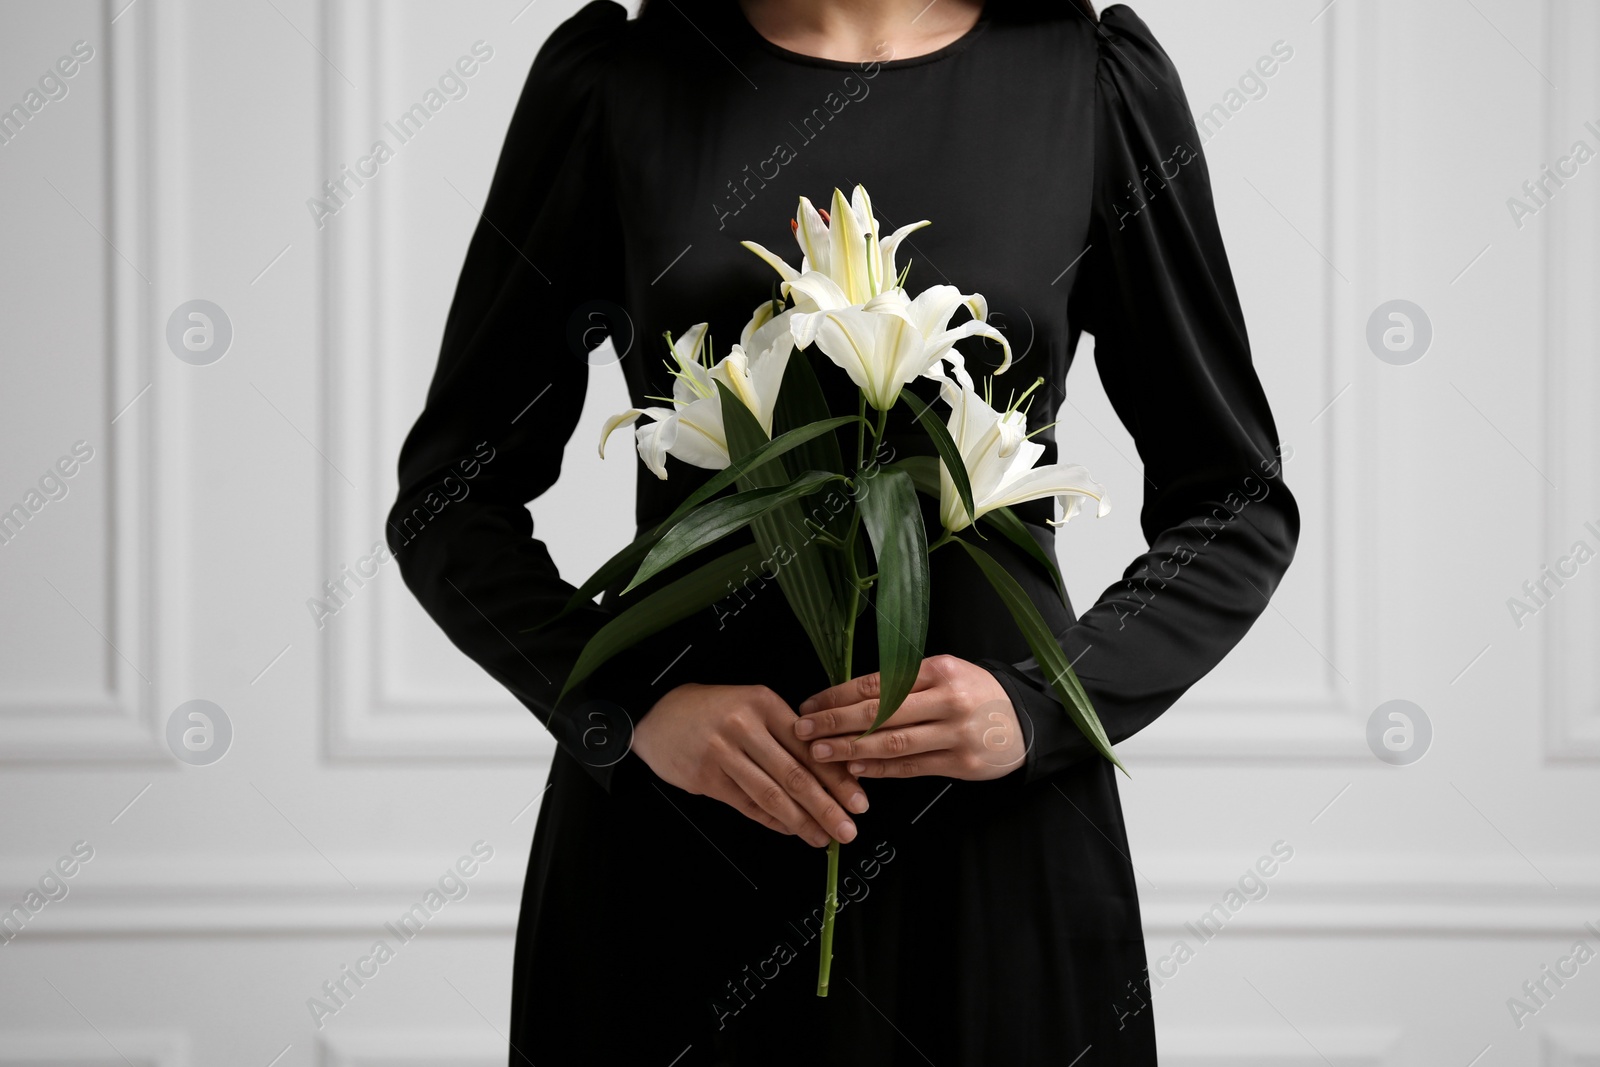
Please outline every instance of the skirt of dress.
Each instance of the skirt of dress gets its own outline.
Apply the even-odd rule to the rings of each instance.
[[[1113,767],[1089,760],[1044,781],[1023,786],[1020,774],[982,783],[932,777],[868,782],[871,811],[857,818],[860,836],[843,849],[831,993],[815,996],[825,853],[759,826],[721,803],[662,783],[630,755],[609,794],[565,753],[556,756],[536,830],[516,947],[510,1062],[518,1067],[588,1065],[934,1065],[938,1067],[1147,1065],[1157,1062],[1138,905]]]

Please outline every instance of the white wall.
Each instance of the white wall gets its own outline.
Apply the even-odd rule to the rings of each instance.
[[[80,0],[0,9],[0,106],[17,102],[80,40],[94,53],[0,153],[1,508],[21,501],[60,457],[93,453],[0,551],[0,901],[10,905],[79,841],[94,853],[0,951],[0,1064],[488,1064],[502,1062],[515,905],[550,746],[532,719],[446,644],[387,565],[320,629],[305,603],[379,539],[399,441],[421,401],[453,281],[520,85],[536,47],[574,2],[505,0],[444,4]],[[1218,102],[1277,41],[1294,53],[1206,142],[1225,232],[1306,527],[1286,585],[1240,651],[1124,753],[1135,775],[1123,790],[1143,896],[1163,1054],[1173,1064],[1600,1064],[1600,962],[1586,965],[1519,1029],[1505,1002],[1599,927],[1600,564],[1587,565],[1519,628],[1506,602],[1581,539],[1600,550],[1600,436],[1595,429],[1600,162],[1588,164],[1519,228],[1505,202],[1580,139],[1600,150],[1600,9],[1577,0],[1212,0],[1144,0],[1139,9],[1176,57],[1197,113]],[[1138,545],[1135,454],[1083,360],[1062,413],[1064,450],[1123,491],[1113,517],[1063,532],[1063,557],[1080,603],[1110,582]],[[584,574],[619,545],[630,517],[631,467],[592,458],[598,422],[625,403],[619,377],[598,376],[561,485],[534,509],[569,577]],[[427,128],[320,229],[305,202],[480,38],[495,55]],[[494,849],[456,901],[318,1031],[305,1003],[477,841]],[[1390,767],[1367,747],[1368,717],[1389,699],[1414,701],[1433,724],[1426,759]],[[1424,308],[1434,340],[1419,362],[1383,363],[1365,340],[1373,309],[1399,298]],[[168,719],[196,698],[221,706],[234,734],[223,760],[187,766],[167,746]],[[233,335],[224,357],[200,366],[176,358],[164,335],[175,309],[198,298],[223,308]],[[1212,941],[1186,930],[1279,840],[1295,853]],[[1181,938],[1194,958],[1161,964]]]

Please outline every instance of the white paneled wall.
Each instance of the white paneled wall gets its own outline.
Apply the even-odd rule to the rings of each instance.
[[[0,545],[0,906],[22,905],[0,937],[0,1064],[488,1065],[502,1061],[516,903],[551,744],[531,717],[450,647],[410,598],[392,564],[373,560],[401,439],[421,403],[457,270],[528,63],[571,0],[405,3],[376,0],[64,0],[0,8],[0,108],[22,105],[27,120],[0,116],[0,507],[11,514]],[[1146,0],[1137,7],[1176,58],[1204,133],[1224,230],[1305,522],[1298,561],[1239,651],[1126,751],[1125,804],[1141,883],[1163,1059],[1177,1065],[1574,1065],[1600,1062],[1600,963],[1568,963],[1579,940],[1600,952],[1600,564],[1561,562],[1580,540],[1599,550],[1600,162],[1562,164],[1580,140],[1600,152],[1600,9],[1578,0]],[[1087,604],[1138,548],[1136,454],[1082,358],[1062,413],[1064,449],[1122,492],[1110,519],[1065,530],[1060,545],[1076,600]],[[631,464],[593,458],[603,416],[626,405],[619,375],[598,373],[559,487],[533,509],[568,577],[583,575],[621,544],[631,523]],[[462,55],[482,58],[463,95],[449,102],[331,214],[308,206]],[[475,848],[475,875],[335,1013],[318,1021],[307,1004]],[[1391,767],[1368,748],[1368,717],[1396,698],[1423,708],[1433,733],[1425,759]],[[1366,340],[1373,310],[1394,299],[1422,307],[1433,333],[1426,356],[1404,366],[1378,359]]]

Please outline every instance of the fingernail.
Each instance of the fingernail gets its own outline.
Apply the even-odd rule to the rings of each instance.
[[[856,835],[856,830],[853,824],[848,821],[841,821],[834,830],[834,837],[842,843],[849,843]]]
[[[864,793],[858,791],[850,799],[849,804],[850,810],[858,814],[863,813],[868,810],[868,801]]]
[[[814,722],[808,719],[801,719],[797,721],[796,730],[797,735],[801,737],[809,737],[815,730],[815,726]]]
[[[849,772],[853,774],[860,774],[866,769],[866,765],[863,762],[858,761],[849,763],[848,768]]]
[[[825,759],[831,755],[833,751],[832,746],[825,742],[820,742],[813,746],[813,753],[816,758],[821,759]]]

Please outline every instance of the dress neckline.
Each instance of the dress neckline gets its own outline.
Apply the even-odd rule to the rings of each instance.
[[[986,2],[975,24],[957,38],[936,50],[911,57],[884,60],[866,59],[857,61],[839,60],[798,52],[782,47],[761,34],[749,20],[737,0],[726,0],[739,33],[757,47],[791,63],[834,70],[858,70],[875,64],[882,70],[902,69],[939,61],[965,51],[990,25],[990,5]]]

